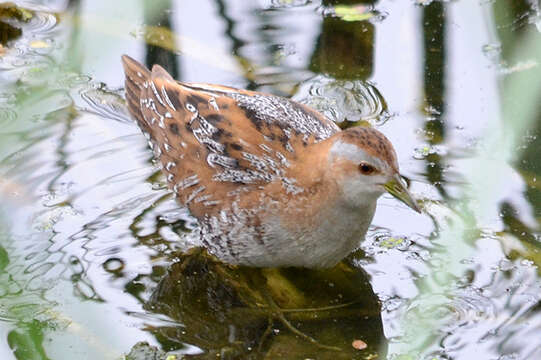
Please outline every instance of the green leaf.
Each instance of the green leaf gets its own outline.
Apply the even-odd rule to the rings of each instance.
[[[339,5],[334,8],[336,16],[340,18],[345,21],[364,21],[369,19],[375,16],[375,12],[368,11],[368,7],[361,5],[350,6],[344,5]]]

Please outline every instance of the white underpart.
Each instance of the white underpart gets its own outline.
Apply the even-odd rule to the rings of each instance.
[[[212,253],[228,263],[263,267],[268,266],[302,266],[312,268],[330,267],[358,247],[366,232],[374,215],[377,197],[372,198],[361,208],[353,210],[339,201],[328,206],[309,223],[298,226],[292,229],[284,226],[279,213],[269,213],[264,219],[262,224],[257,228],[249,224],[251,219],[255,214],[284,205],[262,196],[259,207],[251,209],[241,209],[235,201],[231,209],[223,210],[216,216],[208,217],[202,226],[202,234],[204,242]],[[302,213],[303,209],[295,209]]]
[[[262,266],[277,266],[276,264],[283,266],[302,266],[311,268],[330,267],[356,249],[364,238],[375,212],[376,200],[368,202],[362,209],[351,210],[338,205],[327,207],[315,220],[315,227],[305,228],[301,226],[289,231],[284,229],[278,217],[271,218],[264,226],[268,237],[274,240],[268,244],[267,252],[261,254],[259,263],[253,265]]]

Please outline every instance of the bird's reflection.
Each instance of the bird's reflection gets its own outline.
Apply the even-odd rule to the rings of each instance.
[[[314,270],[295,268],[253,268],[228,266],[216,260],[201,249],[193,249],[179,257],[179,261],[172,265],[144,306],[147,311],[164,315],[177,322],[178,326],[153,327],[149,329],[162,344],[163,348],[171,348],[170,344],[190,344],[198,347],[203,351],[195,358],[215,358],[219,356],[229,358],[334,358],[342,359],[363,358],[370,355],[384,358],[386,350],[380,311],[380,304],[369,283],[366,273],[346,259],[331,269]],[[366,349],[358,350],[351,345],[355,340],[362,340],[354,344],[366,344]]]

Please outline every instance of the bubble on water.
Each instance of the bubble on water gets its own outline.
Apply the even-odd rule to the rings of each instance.
[[[410,246],[412,242],[407,237],[403,236],[397,236],[381,235],[376,237],[374,244],[376,246],[387,249],[396,249],[402,251],[406,251]]]
[[[499,261],[499,263],[493,268],[496,270],[504,271],[508,271],[512,270],[516,267],[514,263],[507,259],[503,259]]]
[[[414,150],[413,158],[418,160],[422,160],[429,156],[429,155],[436,154],[442,156],[446,155],[447,153],[447,149],[445,146],[441,145],[422,144],[422,145],[416,147]]]
[[[520,264],[524,266],[531,267],[535,266],[535,263],[533,261],[526,259],[522,259],[520,262]]]
[[[123,261],[119,258],[110,258],[103,263],[103,268],[108,272],[113,273],[117,273],[123,270],[125,265]]]
[[[486,58],[490,60],[490,61],[494,63],[498,63],[502,48],[502,47],[500,43],[490,43],[482,46],[482,51]]]

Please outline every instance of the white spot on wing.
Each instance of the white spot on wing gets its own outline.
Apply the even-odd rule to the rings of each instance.
[[[200,192],[204,191],[206,187],[205,186],[201,186],[197,188],[186,198],[185,204],[189,204]]]
[[[198,203],[208,200],[213,196],[209,194],[206,195],[202,195],[204,196],[197,197],[194,199],[194,203]]]
[[[176,166],[176,163],[174,162],[167,162],[166,166],[165,167],[166,170],[169,171]]]
[[[164,102],[161,98],[157,90],[153,81],[150,81],[150,85],[153,92],[154,96],[158,101],[161,105],[165,107],[166,106]]]
[[[238,166],[237,160],[233,159],[233,158],[221,155],[214,153],[209,153],[207,157],[207,163],[212,167],[216,167],[214,166],[219,165],[225,168],[234,168]]]
[[[214,97],[210,97],[208,101],[210,105],[215,109],[213,110],[219,111],[220,111],[220,110],[218,106],[215,98]]]
[[[178,187],[183,190],[190,187],[198,184],[199,183],[199,179],[196,173],[194,175],[187,177],[181,181],[177,184]]]
[[[164,99],[168,106],[174,111],[176,111],[176,109],[173,105],[170,99],[166,90],[165,89],[164,85],[161,86],[161,91]]]

